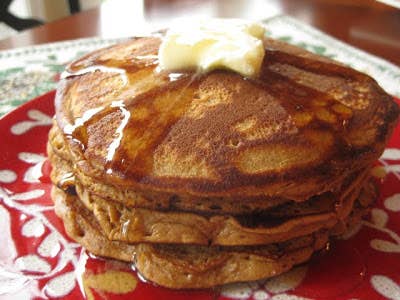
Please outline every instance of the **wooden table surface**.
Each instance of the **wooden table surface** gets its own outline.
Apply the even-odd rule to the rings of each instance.
[[[263,19],[279,14],[287,14],[315,27],[343,41],[400,65],[400,10],[372,0],[240,0],[108,0],[98,8],[82,12],[54,22],[24,32],[0,42],[0,49],[4,49],[79,38],[96,36],[111,37],[130,36],[151,30],[166,27],[173,18],[180,17],[238,17],[252,19]]]

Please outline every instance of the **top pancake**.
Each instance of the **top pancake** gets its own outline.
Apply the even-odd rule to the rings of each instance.
[[[57,92],[56,103],[57,123],[63,133],[76,168],[81,172],[103,183],[129,190],[155,191],[204,197],[215,196],[223,197],[265,195],[303,201],[314,195],[339,188],[343,179],[350,173],[367,166],[380,155],[399,114],[399,108],[371,77],[287,44],[269,39],[264,40],[266,52],[260,75],[256,78],[247,78],[227,70],[218,70],[203,74],[187,71],[171,73],[159,70],[157,60],[160,37],[154,36],[135,39],[91,53],[69,65]]]

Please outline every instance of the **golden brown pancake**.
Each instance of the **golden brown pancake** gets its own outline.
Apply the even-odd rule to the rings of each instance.
[[[253,80],[229,71],[218,70],[203,74],[187,72],[173,73],[158,71],[156,57],[160,40],[159,36],[135,39],[88,55],[66,67],[71,74],[61,81],[56,98],[57,121],[76,165],[76,172],[92,178],[103,184],[118,187],[124,195],[130,191],[155,192],[206,197],[260,196],[279,197],[303,201],[317,194],[339,188],[349,171],[366,167],[379,156],[398,116],[399,108],[386,93],[369,76],[277,41],[265,40],[266,52],[260,76]]]
[[[64,225],[68,234],[93,254],[135,263],[136,270],[147,279],[160,285],[172,288],[205,288],[235,282],[249,281],[272,277],[284,272],[296,265],[309,259],[313,252],[323,248],[327,242],[328,232],[323,230],[317,232],[280,243],[275,243],[261,246],[239,247],[217,247],[150,244],[131,244],[115,241],[111,241],[104,236],[96,220],[90,212],[76,196],[70,195],[53,186],[52,193],[52,198],[55,203],[55,209],[58,216],[63,219]],[[357,206],[343,225],[335,229],[334,234],[339,235],[346,231],[348,226],[358,223],[376,197],[376,189],[370,187],[363,189],[363,206],[358,202]]]
[[[328,229],[347,218],[351,211],[354,201],[359,195],[361,187],[366,184],[368,170],[356,175],[344,192],[340,191],[339,195],[331,194],[324,194],[302,203],[293,202],[280,205],[273,208],[255,213],[233,216],[226,214],[222,215],[218,214],[204,215],[181,211],[159,211],[132,207],[92,194],[77,180],[73,181],[74,189],[78,197],[94,215],[104,234],[111,240],[121,241],[129,243],[147,242],[154,243],[173,243],[207,245],[259,245],[280,242],[315,232],[321,229]],[[52,179],[55,185],[68,190],[71,186],[65,186],[65,174],[73,174],[72,167],[60,158],[53,158],[53,151],[49,148],[49,155],[52,159],[54,170],[52,174]]]
[[[225,213],[240,214],[246,212],[252,212],[270,208],[289,201],[289,199],[274,197],[275,198],[268,197],[268,201],[265,201],[267,196],[248,196],[244,202],[242,197],[223,197],[197,197],[152,191],[121,190],[118,186],[109,185],[102,183],[75,169],[74,170],[74,176],[87,190],[96,195],[101,195],[118,202],[134,207],[163,210],[169,210],[174,209],[186,211],[195,211],[207,213],[215,213],[220,212]],[[57,184],[61,182],[65,185],[74,185],[74,180],[71,180],[69,165],[73,164],[72,159],[64,141],[62,134],[57,125],[55,125],[51,128],[49,136],[48,152],[51,157],[53,164],[62,164],[62,162],[54,162],[53,160],[60,160],[67,161],[69,164],[64,167],[54,169],[53,183]]]
[[[53,188],[52,193],[52,198],[55,202],[57,215],[63,219],[67,233],[92,253],[96,255],[104,256],[135,263],[137,270],[149,280],[163,286],[174,288],[205,288],[232,282],[241,282],[266,278],[279,274],[288,270],[294,265],[309,259],[314,250],[324,247],[327,240],[327,233],[320,233],[295,239],[284,243],[258,247],[224,249],[205,247],[181,246],[161,246],[146,244],[135,245],[118,242],[113,242],[104,237],[95,220],[83,205],[72,196],[66,194],[59,189]]]
[[[314,201],[309,201],[297,204],[294,201],[280,197],[254,196],[222,198],[220,197],[195,197],[183,195],[162,193],[151,191],[145,191],[147,192],[122,190],[117,186],[103,184],[93,179],[73,168],[74,163],[71,158],[58,126],[54,124],[49,135],[48,153],[54,165],[57,165],[52,174],[52,181],[58,186],[75,185],[75,178],[84,187],[87,192],[94,196],[100,196],[109,200],[119,202],[126,206],[132,207],[171,211],[171,210],[212,214],[218,213],[239,215],[263,211],[278,206],[287,213],[291,208],[295,209],[297,206],[304,207],[315,210],[318,205],[324,205],[328,196],[330,202],[340,202],[346,192],[352,190],[360,180],[362,174],[366,172],[365,170],[357,170],[342,180],[340,188],[329,192],[322,193],[313,197]],[[292,213],[299,215],[298,211]],[[357,176],[359,180],[355,180]]]

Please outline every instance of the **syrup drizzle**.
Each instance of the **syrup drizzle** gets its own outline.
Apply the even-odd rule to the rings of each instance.
[[[121,68],[111,67],[110,67],[103,65],[93,65],[95,66],[90,66],[73,72],[69,70],[67,70],[63,71],[61,75],[61,79],[67,79],[72,78],[86,74],[95,72],[116,73],[120,75],[124,85],[128,84],[128,78],[125,70]]]
[[[121,143],[121,141],[123,137],[123,133],[124,129],[128,122],[130,117],[130,111],[127,110],[123,101],[113,101],[110,107],[113,108],[118,108],[122,114],[123,118],[114,135],[115,137],[113,141],[111,143],[108,148],[108,152],[106,157],[107,163],[108,166],[114,159],[115,154],[117,150]],[[107,167],[106,171],[107,175],[112,173],[112,169]]]
[[[75,184],[75,176],[73,172],[69,172],[65,174],[64,174],[60,180],[59,179],[58,186],[59,188],[65,191],[71,186]]]

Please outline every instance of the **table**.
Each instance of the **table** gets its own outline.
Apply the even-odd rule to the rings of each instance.
[[[7,49],[18,47],[78,38],[95,36],[110,37],[129,36],[140,32],[166,26],[173,18],[180,17],[212,16],[217,17],[238,17],[254,19],[263,19],[279,14],[286,14],[294,17],[327,33],[347,43],[400,65],[400,10],[372,0],[272,0],[267,1],[257,0],[146,0],[139,1],[121,0],[108,0],[96,9],[85,11],[71,16],[19,34],[0,42],[0,49]]]

